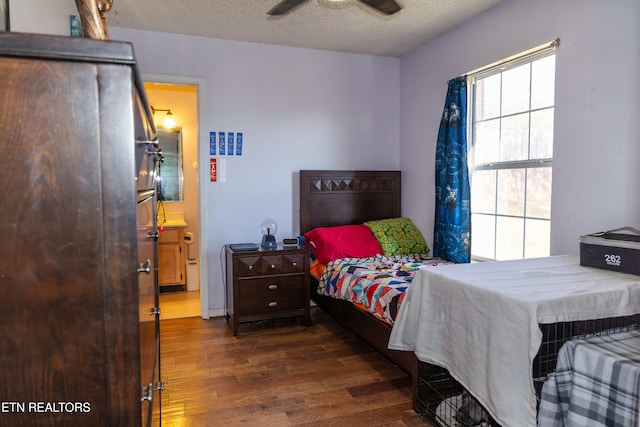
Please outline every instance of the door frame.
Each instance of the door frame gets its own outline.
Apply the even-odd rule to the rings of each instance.
[[[196,86],[197,108],[197,120],[196,124],[199,184],[198,185],[198,211],[199,233],[198,240],[199,244],[200,296],[200,314],[202,319],[210,319],[209,306],[208,268],[207,263],[208,258],[203,236],[207,236],[206,209],[206,193],[200,184],[208,181],[208,168],[202,168],[200,164],[201,142],[200,127],[203,122],[205,79],[198,77],[183,76],[147,73],[141,73],[142,81],[152,83],[160,83],[191,86]]]

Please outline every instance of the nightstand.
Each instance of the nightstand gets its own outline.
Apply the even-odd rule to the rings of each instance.
[[[234,251],[227,245],[226,250],[226,317],[232,328],[234,336],[238,335],[239,323],[269,319],[299,316],[304,316],[306,325],[310,324],[309,256],[307,248],[302,246],[282,247],[268,250]]]

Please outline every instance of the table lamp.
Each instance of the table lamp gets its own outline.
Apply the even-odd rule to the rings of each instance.
[[[261,227],[263,236],[261,245],[262,249],[276,249],[277,245],[275,237],[275,233],[277,232],[277,224],[275,220],[270,218],[262,220]]]

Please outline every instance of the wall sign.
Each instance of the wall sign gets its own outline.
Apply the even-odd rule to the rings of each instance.
[[[228,132],[227,135],[227,152],[229,156],[233,156],[234,154],[234,133],[232,132]]]
[[[209,131],[209,152],[210,156],[214,156],[218,155],[223,156],[242,156],[243,152],[243,132],[239,132]]]
[[[236,156],[240,156],[242,155],[243,137],[243,133],[241,132],[237,132],[236,135]]]
[[[225,132],[219,132],[218,134],[219,154],[222,155],[226,155],[226,149],[225,136]]]
[[[210,150],[210,154],[211,156],[215,156],[216,154],[216,132],[210,132],[210,138],[209,142]]]
[[[215,158],[211,158],[210,161],[210,181],[213,182],[217,182],[217,159]]]

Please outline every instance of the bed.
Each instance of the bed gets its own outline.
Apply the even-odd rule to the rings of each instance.
[[[548,373],[554,369],[557,351],[564,342],[575,337],[637,324],[638,318],[617,317],[634,315],[640,312],[640,282],[632,276],[615,279],[613,286],[611,273],[579,266],[575,259],[563,257],[550,257],[545,259],[494,263],[469,264],[452,269],[430,268],[419,269],[404,299],[405,308],[399,313],[395,326],[395,341],[392,325],[346,301],[318,293],[318,285],[322,280],[311,280],[310,298],[320,307],[406,371],[412,375],[413,409],[430,419],[432,410],[436,412],[435,421],[440,422],[437,412],[446,398],[464,396],[465,387],[489,410],[489,425],[497,425],[496,419],[504,425],[535,425],[536,403],[533,388],[543,383]],[[304,171],[300,172],[300,225],[302,234],[319,227],[333,227],[346,224],[360,224],[368,221],[401,217],[401,175],[399,171]],[[489,331],[509,332],[511,336],[491,345],[492,351],[499,351],[484,364],[476,362],[477,352],[459,351],[460,345],[472,336],[481,344],[493,342]],[[486,310],[482,307],[496,307],[495,295],[505,292],[503,308],[511,306],[513,301],[524,298],[522,311],[533,317],[524,324],[515,322],[516,316],[505,322],[500,310]],[[517,387],[504,387],[485,381],[485,371],[474,369],[478,365],[491,367],[491,371],[500,378],[518,382]],[[586,313],[580,316],[562,316],[567,312],[557,294],[568,294]],[[433,357],[428,344],[448,338],[450,353]],[[485,396],[495,395],[513,400],[506,414]],[[443,282],[441,288],[426,285],[432,278],[441,276],[455,279],[456,287]],[[460,325],[457,336],[452,332],[443,337],[444,325]],[[483,294],[476,295],[479,281],[490,290],[490,298]],[[510,346],[525,354],[504,360]],[[607,282],[606,299],[613,307],[603,307],[601,288]],[[568,269],[575,281],[575,292],[568,285],[567,273],[564,269]],[[525,289],[541,286],[538,291],[522,293],[513,283]],[[447,300],[451,293],[462,292],[468,295]],[[458,304],[473,294],[471,306]],[[447,415],[453,422],[458,413],[449,411]],[[561,270],[555,277],[552,272],[556,263]],[[524,361],[525,365],[506,363],[511,360]],[[481,315],[464,322],[465,315]],[[552,310],[549,316],[542,316],[543,309]],[[467,272],[463,279],[456,276],[457,272]],[[440,310],[445,305],[459,310]],[[470,328],[476,331],[470,335],[465,331]],[[470,373],[459,367],[471,367]],[[492,320],[490,325],[483,323],[486,319]],[[491,386],[491,393],[483,389]]]
[[[300,223],[301,235],[319,227],[332,227],[353,224],[362,224],[368,221],[401,217],[401,171],[359,171],[301,170],[300,175]],[[318,279],[311,279],[311,299],[322,309],[366,341],[373,347],[415,378],[417,360],[413,352],[389,350],[387,346],[392,327],[391,324],[349,302],[318,293]]]

